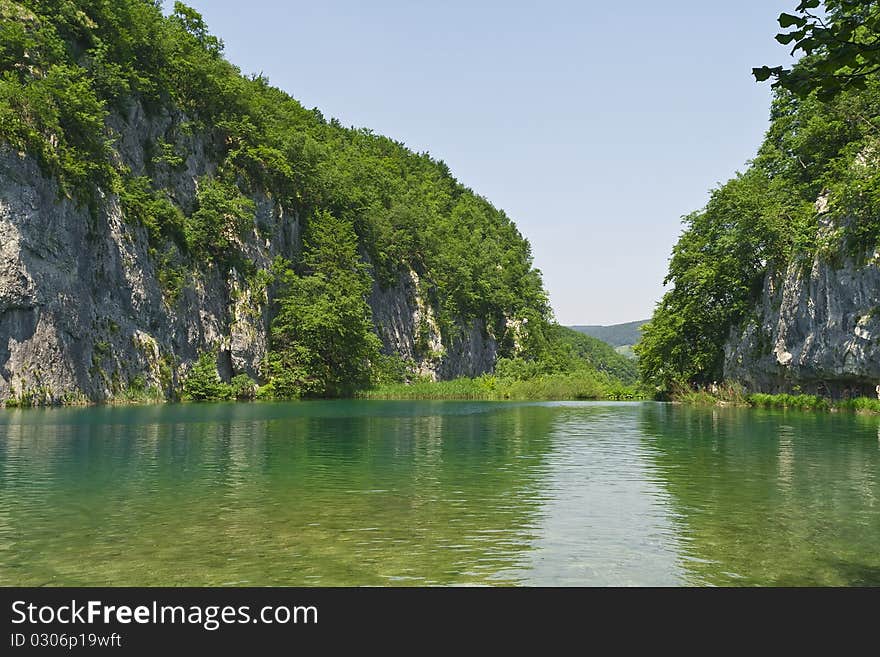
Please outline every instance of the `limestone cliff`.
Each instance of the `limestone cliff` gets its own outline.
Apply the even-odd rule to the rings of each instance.
[[[766,275],[761,301],[754,315],[741,330],[735,330],[725,349],[725,376],[752,391],[773,392],[801,392],[835,397],[876,396],[875,388],[880,381],[880,269],[877,252],[857,260],[851,256],[821,254],[808,261],[794,261],[784,270]],[[826,225],[819,230],[834,228]]]
[[[216,369],[226,381],[243,373],[265,385],[264,394],[281,398],[303,394],[343,394],[372,380],[402,377],[405,363],[378,356],[368,311],[386,354],[398,354],[424,376],[438,379],[491,371],[499,355],[515,356],[524,343],[537,350],[551,315],[548,300],[528,242],[505,213],[456,179],[445,162],[366,128],[347,127],[300,102],[261,75],[247,75],[224,57],[222,40],[211,34],[201,14],[179,2],[166,9],[150,0],[85,1],[0,0],[0,87],[0,402],[50,403],[175,396],[196,360],[210,388],[212,374],[206,353],[217,353]],[[238,378],[237,390],[254,390],[252,385]]]
[[[170,396],[201,351],[218,350],[218,370],[225,379],[242,372],[259,379],[266,351],[272,291],[259,278],[207,263],[188,272],[180,293],[169,299],[163,288],[145,228],[126,216],[116,195],[103,193],[98,204],[91,208],[63,196],[56,181],[44,175],[33,158],[0,145],[0,400],[24,397],[34,404],[112,400],[134,386]],[[477,374],[493,369],[498,347],[481,320],[454,325],[446,344],[435,319],[437,312],[421,293],[418,274],[403,270],[397,283],[384,290],[376,284],[370,300],[378,333],[386,350],[415,361],[420,372],[435,378]],[[134,175],[143,175],[152,159],[146,147],[164,139],[185,157],[173,167],[153,164],[149,174],[170,190],[175,203],[184,208],[193,205],[198,179],[215,168],[210,134],[190,135],[178,129],[185,117],[168,114],[148,117],[136,103],[126,115],[112,117],[116,154]],[[265,193],[252,196],[257,211],[253,230],[236,246],[258,270],[267,270],[275,256],[293,257],[300,247],[299,217],[288,214]]]
[[[411,269],[401,273],[395,285],[387,289],[375,285],[370,301],[377,330],[387,353],[397,353],[406,360],[414,362],[420,375],[435,379],[449,379],[464,376],[477,376],[493,369],[498,353],[498,343],[482,320],[457,323],[445,343],[434,309],[426,299],[418,274]]]

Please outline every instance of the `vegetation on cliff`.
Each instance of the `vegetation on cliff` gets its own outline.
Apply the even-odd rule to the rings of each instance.
[[[366,129],[349,129],[303,106],[260,76],[245,76],[223,57],[223,42],[210,34],[200,14],[178,2],[168,17],[157,0],[0,0],[0,141],[37,159],[46,174],[58,180],[62,194],[100,213],[110,199],[117,199],[126,220],[144,226],[169,310],[173,311],[183,289],[210,268],[238,271],[269,284],[273,301],[269,357],[263,369],[267,396],[340,395],[406,370],[380,353],[366,299],[374,281],[388,287],[407,268],[417,271],[442,333],[479,318],[499,343],[499,356],[540,363],[556,354],[547,298],[527,242],[504,213],[454,179],[445,163]],[[244,248],[245,238],[266,228],[257,224],[254,197],[269,197],[280,215],[300,222],[305,238],[302,251],[268,269],[258,269]],[[141,170],[125,160],[118,129],[137,108],[148,120],[162,116],[171,126],[146,146],[149,158]],[[203,140],[211,172],[199,178],[193,202],[178,199],[169,181],[186,169],[193,134]],[[523,327],[516,335],[508,329],[512,317]],[[205,393],[192,390],[184,394],[197,399]]]
[[[539,358],[506,358],[499,360],[494,373],[474,378],[463,378],[438,383],[420,376],[410,376],[406,383],[389,382],[359,393],[361,397],[387,399],[563,400],[611,399],[626,400],[646,398],[645,390],[637,384],[638,373],[634,361],[615,352],[611,346],[597,339],[558,325],[550,326],[548,345]]]
[[[713,191],[706,207],[685,217],[683,234],[674,248],[665,283],[673,285],[659,303],[636,349],[643,381],[661,392],[723,380],[724,343],[757,306],[765,275],[794,261],[807,262],[817,254],[832,259],[843,253],[862,254],[880,242],[880,84],[876,66],[871,65],[880,35],[880,2],[825,2],[827,30],[851,41],[849,46],[830,37],[807,42],[811,31],[825,29],[810,12],[820,5],[817,1],[801,2],[798,16],[782,14],[779,25],[796,29],[795,47],[808,55],[788,73],[782,69],[755,70],[762,79],[775,74],[779,80],[771,112],[771,125],[757,155],[745,171]]]

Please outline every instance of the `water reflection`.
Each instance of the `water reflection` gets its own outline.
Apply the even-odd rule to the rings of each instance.
[[[524,583],[538,585],[614,585],[669,586],[684,582],[684,572],[678,562],[679,542],[675,525],[670,518],[669,496],[653,474],[652,445],[644,443],[639,427],[638,407],[631,404],[601,405],[585,403],[560,405],[551,432],[552,450],[545,458],[541,513],[535,540],[528,555],[528,566],[518,574]]]
[[[880,509],[877,504],[880,487],[877,441],[877,419],[850,415],[720,409],[709,410],[657,405],[643,407],[641,420],[645,439],[654,449],[656,469],[670,495],[680,532],[690,583],[782,585],[880,585]]]
[[[539,502],[534,492],[541,459],[547,450],[553,410],[480,404],[414,404],[339,402],[243,406],[229,405],[154,408],[61,410],[6,415],[0,429],[2,487],[0,491],[0,584],[259,584],[514,583],[498,573],[512,571],[521,560]]]
[[[878,514],[880,447],[877,419],[845,415],[758,412],[733,409],[692,409],[655,404],[532,404],[441,402],[319,402],[315,403],[67,409],[0,412],[0,585],[245,585],[522,584],[559,585],[790,584],[880,584],[880,518]]]

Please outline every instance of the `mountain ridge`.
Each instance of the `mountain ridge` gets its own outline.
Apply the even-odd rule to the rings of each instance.
[[[649,321],[648,319],[617,324],[607,325],[578,325],[568,326],[573,330],[597,338],[615,347],[622,347],[634,345],[639,341],[641,334],[641,327]]]

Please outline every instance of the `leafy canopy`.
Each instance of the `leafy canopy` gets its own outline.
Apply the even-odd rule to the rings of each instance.
[[[792,54],[802,53],[805,57],[793,68],[763,66],[752,70],[758,82],[774,78],[774,87],[785,89],[803,98],[815,90],[819,99],[827,101],[847,89],[865,89],[869,79],[880,71],[880,2],[875,0],[802,0],[793,13],[782,13],[778,20],[780,27],[789,31],[776,34],[776,40],[785,45],[792,44]]]
[[[672,286],[659,303],[636,348],[642,380],[663,392],[684,385],[723,380],[724,346],[748,320],[757,320],[758,304],[767,275],[784,270],[791,262],[809,263],[814,257],[837,258],[844,252],[861,258],[880,243],[880,169],[876,166],[880,147],[880,71],[877,2],[827,1],[824,14],[814,13],[820,2],[801,2],[798,15],[782,14],[780,25],[793,30],[776,38],[807,54],[793,69],[756,69],[758,79],[776,78],[770,128],[758,153],[745,172],[715,190],[705,208],[684,218],[685,228],[673,251],[666,282]],[[766,351],[771,345],[760,337],[757,349]]]
[[[372,378],[371,368],[379,357],[380,342],[373,329],[370,307],[366,300],[372,286],[368,268],[359,258],[356,234],[351,224],[323,211],[310,222],[305,239],[306,250],[301,265],[301,274],[279,262],[281,290],[277,300],[278,310],[271,327],[271,351],[269,361],[269,385],[273,396],[286,398],[305,396],[342,396],[369,385]]]

